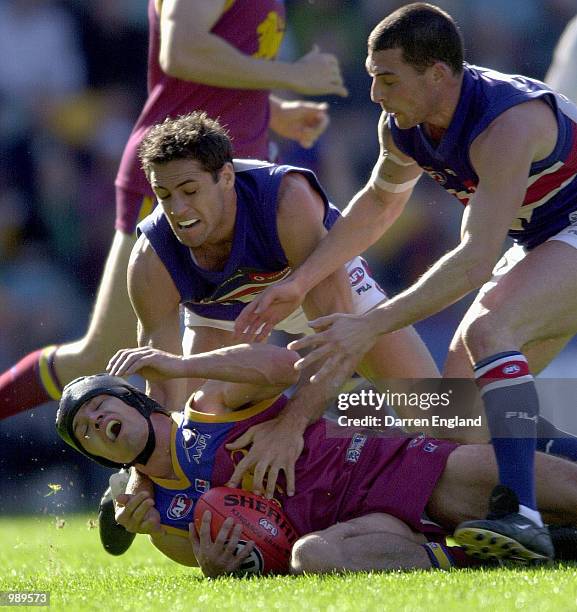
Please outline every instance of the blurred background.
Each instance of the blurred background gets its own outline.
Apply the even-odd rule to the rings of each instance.
[[[0,0],[0,372],[33,349],[47,344],[75,339],[83,334],[113,232],[114,220],[114,179],[121,152],[145,98],[147,43],[146,1],[142,0]],[[339,56],[350,97],[330,99],[331,126],[313,149],[307,150],[279,141],[282,161],[315,169],[333,202],[342,208],[367,179],[379,150],[375,132],[380,109],[369,100],[370,81],[364,69],[367,34],[386,14],[406,3],[383,0],[287,0],[288,30],[282,53],[285,58],[298,58],[315,44]],[[58,514],[81,508],[95,509],[109,473],[65,448],[53,431],[54,404],[0,422],[0,513],[39,512]],[[550,63],[555,43],[566,24],[577,12],[577,0],[438,0],[437,4],[453,15],[464,33],[467,61],[507,72],[516,72],[542,79]],[[403,218],[367,255],[374,273],[391,295],[409,285],[458,240],[462,207],[428,179],[421,180]],[[469,301],[464,301],[417,326],[441,367],[454,329]],[[577,349],[573,342],[543,375],[556,379],[574,377]],[[63,488],[55,495],[51,483]],[[570,423],[557,420],[558,425],[570,427]]]

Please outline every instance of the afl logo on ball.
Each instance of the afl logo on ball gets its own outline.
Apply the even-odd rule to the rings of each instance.
[[[278,535],[278,530],[273,523],[268,520],[265,518],[261,518],[259,521],[259,525],[264,529],[267,531],[274,537]]]

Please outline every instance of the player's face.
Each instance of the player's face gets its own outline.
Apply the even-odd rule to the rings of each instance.
[[[143,449],[148,438],[148,425],[146,419],[135,409],[118,398],[107,395],[98,395],[87,402],[78,410],[73,421],[73,428],[76,438],[88,453],[121,463],[127,463],[133,460]]]
[[[433,67],[427,69],[424,73],[420,73],[402,59],[402,49],[396,48],[369,53],[366,62],[367,70],[372,79],[371,90],[371,99],[394,117],[396,125],[401,129],[408,129],[426,121],[428,117],[434,112],[436,95],[434,83],[430,73]]]
[[[198,161],[182,159],[154,165],[149,178],[152,188],[177,239],[186,246],[194,248],[207,244],[214,244],[230,240],[234,229],[234,207],[230,207],[230,195],[234,189],[234,171],[231,164],[227,164],[220,170],[216,183],[211,173],[203,170]]]

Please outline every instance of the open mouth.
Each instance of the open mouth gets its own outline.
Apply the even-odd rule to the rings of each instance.
[[[116,440],[121,430],[121,423],[117,420],[113,419],[106,426],[106,437],[112,441]]]
[[[178,222],[178,225],[179,229],[188,229],[200,222],[200,219],[196,218],[194,219],[188,220],[186,221]]]

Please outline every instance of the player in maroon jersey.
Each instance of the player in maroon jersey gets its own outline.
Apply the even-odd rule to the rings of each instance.
[[[154,545],[170,558],[186,565],[198,565],[211,575],[236,569],[231,549],[227,557],[225,535],[234,527],[229,523],[214,543],[205,528],[200,540],[190,528],[192,544],[187,537],[188,519],[171,516],[167,509],[175,492],[195,501],[207,487],[225,486],[239,455],[227,448],[227,443],[258,422],[274,418],[287,401],[279,392],[298,379],[293,366],[298,354],[279,347],[264,345],[241,345],[183,358],[147,347],[121,351],[110,361],[111,373],[127,375],[139,372],[153,379],[169,377],[219,378],[227,383],[210,380],[191,397],[183,414],[168,415],[163,408],[116,376],[104,375],[80,378],[66,387],[56,421],[60,435],[72,446],[90,458],[108,465],[132,465],[153,482],[151,490],[121,497],[118,519],[132,530],[151,535]],[[318,572],[447,567],[466,564],[462,549],[445,546],[442,539],[462,520],[485,511],[487,495],[497,478],[496,465],[489,445],[464,445],[418,436],[371,437],[364,431],[345,429],[332,438],[323,419],[306,428],[303,453],[297,463],[297,494],[287,497],[282,477],[274,495],[296,531],[303,537],[293,546],[292,572]],[[558,458],[538,454],[537,475],[539,506],[552,523],[577,523],[577,465]],[[202,491],[192,483],[201,478]]]

